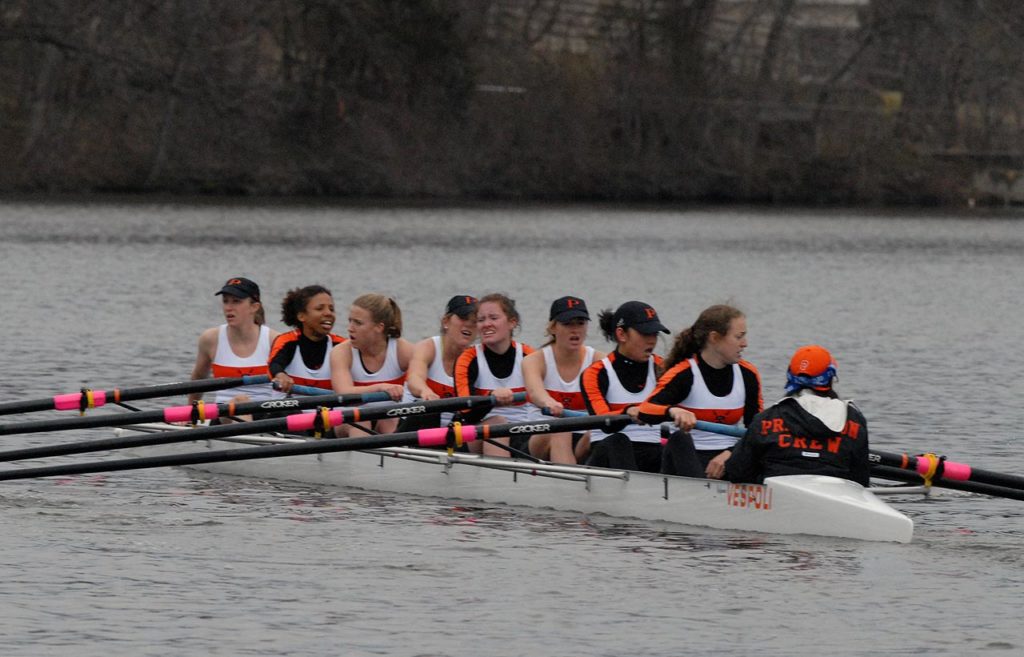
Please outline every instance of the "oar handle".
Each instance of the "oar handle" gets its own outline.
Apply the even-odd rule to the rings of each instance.
[[[727,425],[697,420],[695,428],[705,431],[738,437],[743,437],[747,431],[744,428],[731,425]],[[562,417],[578,417],[587,415],[587,413],[580,411],[566,409],[562,411]],[[670,433],[675,431],[675,425],[669,422],[665,422],[660,425],[663,438],[666,437],[666,432]],[[541,410],[544,415],[551,415],[550,410],[546,408]]]
[[[695,424],[695,429],[706,431],[712,433],[716,433],[741,438],[746,434],[746,428],[733,425],[728,425],[697,420]]]
[[[305,396],[320,396],[331,391],[328,389],[318,387],[296,384],[292,386],[289,394]],[[384,399],[380,399],[378,400],[391,399],[386,393],[369,393],[372,394],[379,394],[384,395]],[[275,390],[280,390],[280,389],[275,382],[273,386]]]
[[[570,409],[563,409],[562,412],[561,417],[584,417],[590,415],[583,411],[576,410]],[[550,416],[554,417],[549,408],[543,408],[541,412],[546,416]]]

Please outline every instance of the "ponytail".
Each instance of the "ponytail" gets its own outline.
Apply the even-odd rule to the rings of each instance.
[[[690,358],[699,353],[704,349],[712,332],[716,332],[723,336],[727,334],[731,323],[733,319],[744,316],[743,312],[732,306],[724,304],[717,304],[704,310],[693,325],[683,330],[676,336],[672,347],[663,364],[663,370],[667,371],[679,363]]]
[[[389,338],[400,338],[402,333],[402,316],[400,308],[393,298],[380,294],[368,293],[360,296],[353,301],[352,305],[363,309],[370,313],[373,322],[383,324],[385,336]]]
[[[611,342],[617,342],[616,335],[616,329],[613,309],[604,309],[599,312],[598,317],[598,322],[600,330],[607,340]]]

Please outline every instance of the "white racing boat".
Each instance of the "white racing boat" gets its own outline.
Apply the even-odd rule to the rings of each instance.
[[[529,461],[416,448],[390,447],[380,449],[188,465],[195,469],[228,474],[443,498],[621,517],[720,529],[782,534],[802,534],[876,541],[910,542],[913,534],[913,521],[855,482],[823,476],[801,475],[768,478],[764,485],[746,484],[580,466],[533,463]],[[263,435],[238,438],[184,442],[134,449],[138,457],[238,448],[240,444],[263,444],[303,442],[299,439]],[[144,424],[115,430],[119,435],[140,431],[190,430],[165,424]]]

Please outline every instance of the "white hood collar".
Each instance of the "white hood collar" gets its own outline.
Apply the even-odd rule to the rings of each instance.
[[[849,401],[828,397],[819,396],[807,388],[800,390],[791,396],[804,410],[818,419],[827,427],[833,431],[840,432],[845,426],[847,421]]]

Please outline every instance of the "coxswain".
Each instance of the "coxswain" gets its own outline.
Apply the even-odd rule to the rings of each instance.
[[[613,313],[609,308],[599,313],[599,325],[606,339],[616,344],[615,350],[586,369],[581,376],[581,388],[588,411],[594,415],[628,413],[635,417],[637,408],[655,389],[661,358],[654,353],[659,333],[669,333],[653,307],[641,301],[629,301],[618,307]],[[661,469],[662,452],[660,427],[634,423],[610,435],[595,431],[591,435],[591,451],[586,465],[657,473]]]
[[[678,334],[664,364],[664,370],[653,393],[639,408],[639,420],[652,425],[672,421],[679,430],[670,437],[664,453],[663,473],[720,479],[735,439],[731,437],[694,429],[695,420],[738,426],[748,426],[753,417],[763,409],[762,389],[758,370],[741,356],[747,345],[747,318],[738,308],[720,303],[701,312],[695,323]],[[694,467],[691,449],[695,449],[699,463]],[[693,448],[689,446],[690,440],[680,432],[690,432]]]
[[[580,374],[596,360],[604,358],[605,354],[586,344],[590,315],[583,299],[573,296],[564,296],[552,302],[546,332],[548,339],[541,349],[525,357],[523,361],[523,373],[527,391],[533,405],[553,416],[561,417],[564,410],[587,411],[580,387]],[[575,464],[584,461],[589,448],[589,432],[576,434],[569,433],[539,434],[529,437],[530,455],[556,463]]]
[[[840,399],[833,386],[837,376],[837,366],[830,353],[823,346],[810,345],[797,348],[787,370],[786,397],[755,416],[725,465],[725,479],[734,482],[762,483],[765,477],[800,474],[824,475],[848,479],[867,487],[870,473],[868,431],[865,418],[852,401]]]
[[[275,385],[283,392],[289,393],[295,384],[324,389],[327,395],[331,389],[331,367],[328,355],[332,347],[346,340],[332,332],[336,317],[333,297],[328,289],[318,284],[290,290],[283,299],[281,306],[283,323],[294,328],[273,341],[269,361],[269,371]]]
[[[534,351],[531,347],[513,340],[514,331],[521,325],[520,316],[514,301],[505,294],[493,293],[479,298],[477,309],[477,325],[480,343],[465,350],[457,359],[453,376],[457,396],[493,395],[500,407],[489,412],[480,410],[462,412],[460,422],[498,424],[531,420],[534,411],[530,404],[522,402],[513,403],[514,394],[526,391],[522,368],[523,359]],[[483,442],[481,451],[488,456],[508,456],[509,452],[489,442]],[[526,452],[528,437],[523,436],[511,447],[520,452]],[[509,437],[494,439],[497,444],[509,446]],[[470,450],[481,450],[480,442],[470,443]]]
[[[453,376],[456,360],[475,341],[477,334],[477,297],[463,294],[454,296],[447,302],[444,313],[440,319],[440,333],[416,343],[407,369],[403,401],[434,400],[456,396]],[[400,422],[401,431],[448,425],[452,417],[451,412],[426,416],[409,416]]]
[[[349,307],[348,320],[348,340],[332,349],[330,356],[332,388],[338,394],[386,392],[393,401],[401,401],[406,373],[414,348],[412,343],[402,337],[402,315],[398,304],[390,297],[380,294],[371,293],[358,296]],[[379,433],[392,433],[397,425],[397,419],[388,419],[374,422],[372,428]],[[339,436],[364,434],[356,430],[339,431]]]
[[[199,336],[196,360],[191,375],[192,380],[214,377],[235,377],[268,375],[267,363],[272,342],[279,334],[266,325],[265,314],[261,301],[259,286],[248,278],[234,277],[227,280],[215,294],[221,296],[221,305],[225,323],[205,330]],[[230,401],[263,401],[281,396],[268,383],[233,387],[215,392],[215,403],[226,403]],[[202,399],[202,393],[194,393],[188,396],[191,403]]]

